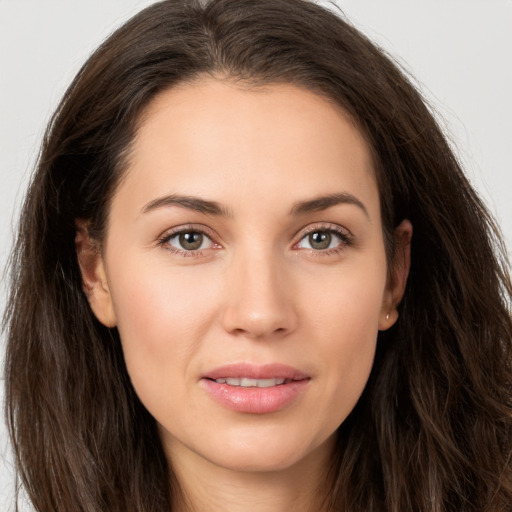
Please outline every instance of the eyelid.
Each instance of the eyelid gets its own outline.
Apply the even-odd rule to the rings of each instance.
[[[157,238],[160,239],[171,236],[178,233],[192,231],[203,233],[212,238],[217,237],[213,230],[207,226],[202,224],[192,223],[187,223],[183,224],[169,228],[162,232]]]
[[[217,249],[222,247],[220,243],[216,241],[217,235],[208,226],[193,223],[176,226],[165,231],[157,237],[157,245],[161,246],[173,253],[188,256],[200,256],[206,251],[213,249]],[[353,245],[353,234],[346,228],[337,224],[322,222],[308,225],[300,230],[294,237],[295,241],[291,247],[298,250],[309,251],[313,253],[326,255],[334,252],[338,252],[349,246]],[[188,232],[195,232],[200,233],[211,240],[213,247],[205,249],[191,250],[179,249],[168,244],[169,240],[178,234]],[[297,246],[304,238],[312,233],[322,231],[330,232],[339,237],[343,241],[336,247],[322,250],[317,249],[299,248]]]
[[[165,231],[157,237],[157,245],[161,246],[167,250],[173,253],[188,256],[197,256],[201,255],[206,251],[219,248],[222,246],[216,240],[216,235],[211,229],[204,225],[198,224],[183,224],[185,225],[176,226]],[[182,233],[186,233],[188,232],[197,232],[210,239],[213,245],[214,246],[206,249],[191,250],[179,249],[168,244],[169,240]]]
[[[352,245],[354,237],[350,230],[337,224],[327,223],[323,222],[309,225],[299,231],[295,237],[296,241],[294,242],[293,247],[299,250],[308,250],[318,254],[328,254],[331,252],[336,252]],[[307,236],[313,233],[322,231],[331,232],[340,238],[343,242],[342,247],[337,247],[329,249],[319,250],[305,248],[303,249],[296,246]]]
[[[346,228],[337,224],[326,222],[319,222],[310,224],[299,230],[294,237],[298,242],[305,236],[317,231],[330,231],[339,234],[348,238],[353,238],[353,234]]]

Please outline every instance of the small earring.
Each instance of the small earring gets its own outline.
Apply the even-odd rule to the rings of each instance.
[[[387,319],[385,320],[389,320],[390,316],[390,315],[391,314],[387,313],[385,318]]]

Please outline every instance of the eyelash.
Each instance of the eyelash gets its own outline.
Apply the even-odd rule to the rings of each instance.
[[[353,246],[353,238],[351,234],[341,228],[331,225],[320,225],[302,232],[298,241],[292,246],[295,247],[301,243],[304,239],[312,234],[317,232],[328,233],[337,237],[341,240],[340,244],[333,248],[320,250],[310,249],[303,249],[316,256],[323,256],[336,254],[340,253],[348,247]],[[182,226],[166,234],[157,240],[157,244],[172,253],[185,257],[198,257],[203,256],[205,251],[212,248],[200,250],[185,250],[170,246],[169,241],[175,237],[185,233],[198,233],[208,238],[211,242],[214,249],[221,246],[214,241],[213,237],[208,231],[203,228],[199,228],[195,226]]]
[[[220,245],[213,241],[213,236],[206,229],[195,226],[182,226],[170,232],[168,232],[162,237],[158,239],[158,246],[160,246],[172,253],[185,257],[199,257],[203,255],[204,251],[209,249],[197,250],[186,250],[173,247],[169,244],[170,240],[181,234],[190,233],[198,233],[208,238],[212,243],[214,247]]]
[[[314,233],[327,233],[334,235],[340,239],[340,243],[335,247],[328,249],[319,250],[311,249],[303,249],[308,251],[311,255],[318,256],[327,256],[341,253],[348,247],[353,246],[353,235],[346,230],[334,225],[328,224],[316,226],[301,233],[299,241],[294,244],[294,247],[307,237]]]

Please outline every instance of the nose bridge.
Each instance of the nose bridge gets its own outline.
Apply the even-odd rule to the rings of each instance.
[[[265,244],[258,247],[239,248],[233,256],[229,271],[228,286],[226,292],[227,302],[223,317],[224,328],[231,333],[238,333],[253,338],[260,338],[279,333],[284,334],[294,329],[297,322],[295,311],[291,298],[291,284],[289,274],[283,261],[272,247]]]

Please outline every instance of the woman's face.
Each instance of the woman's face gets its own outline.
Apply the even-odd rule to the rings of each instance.
[[[379,206],[379,196],[368,146],[345,114],[326,99],[291,85],[271,85],[257,90],[207,78],[161,93],[145,112],[133,147],[127,171],[113,199],[102,257],[82,268],[92,308],[102,322],[119,330],[128,371],[139,398],[157,421],[166,452],[173,461],[206,463],[233,469],[262,471],[288,468],[306,460],[311,464],[330,453],[334,433],[357,403],[372,368],[378,330],[389,328],[396,319],[395,305],[400,298],[405,277],[388,273]],[[87,243],[78,244],[85,262]]]

